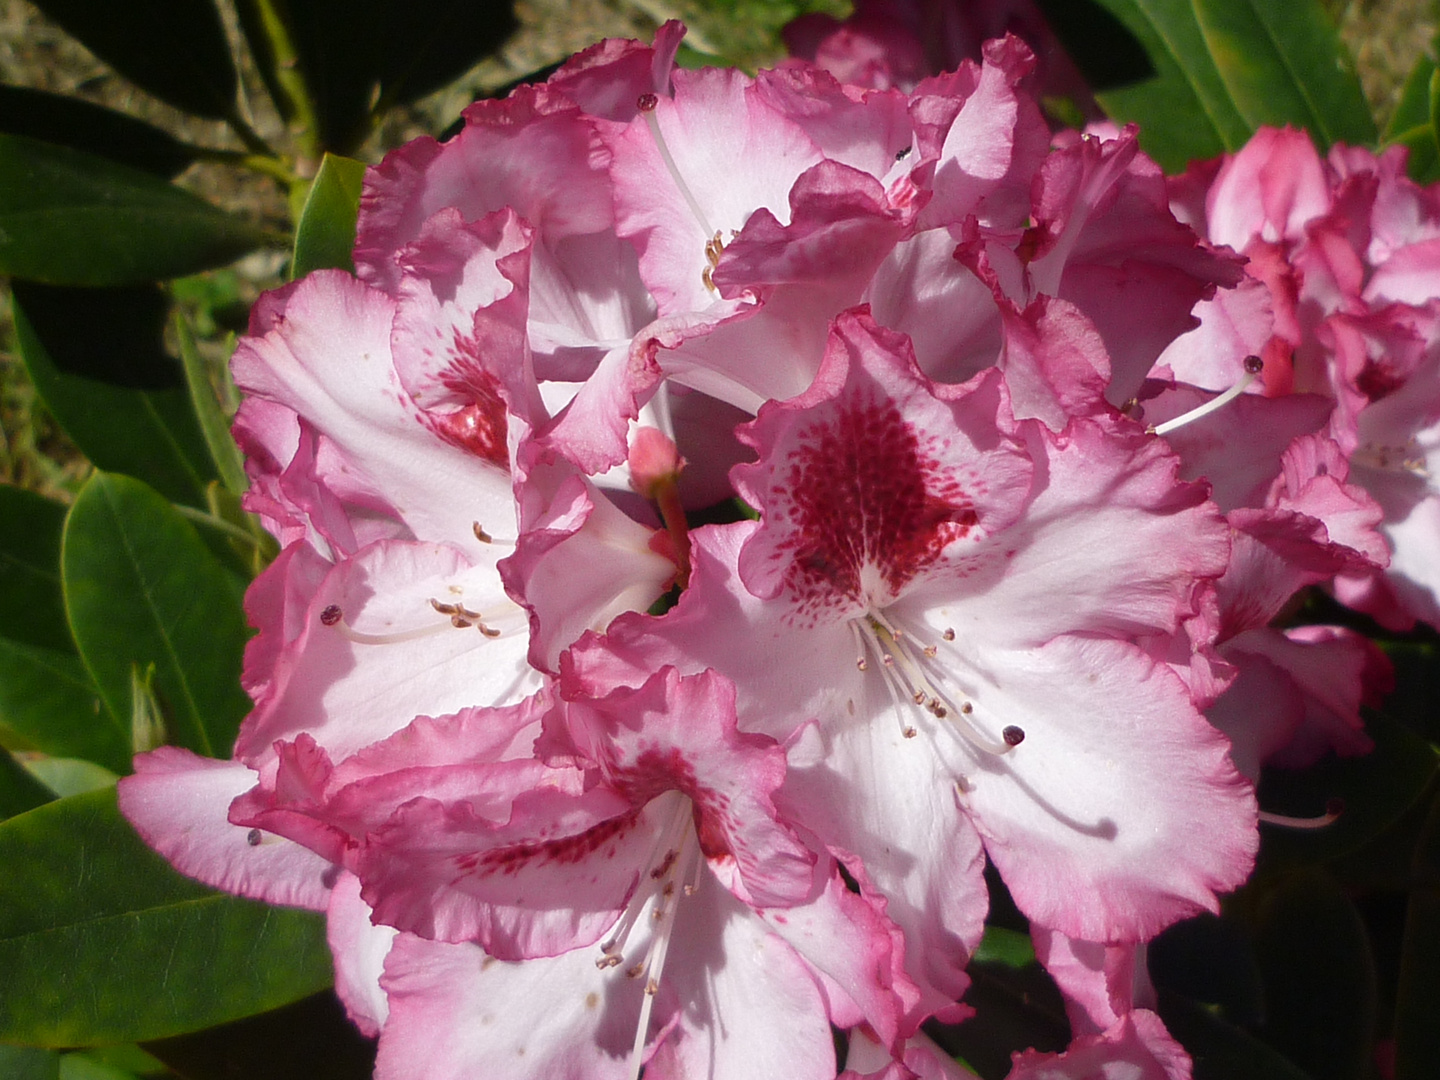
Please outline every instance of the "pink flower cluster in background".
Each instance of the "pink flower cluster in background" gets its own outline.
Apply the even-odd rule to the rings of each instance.
[[[757,75],[673,67],[681,28],[667,24],[653,46],[609,40],[577,56],[546,83],[473,105],[451,141],[416,140],[367,174],[352,275],[323,270],[263,298],[232,365],[246,398],[235,423],[253,484],[247,501],[284,547],[250,591],[245,685],[256,703],[227,762],[167,747],[140,757],[119,798],[141,834],[183,871],[230,892],[327,911],[339,993],[360,1029],[378,1037],[382,1080],[606,1078],[907,1077],[963,1074],[918,1031],[925,1019],[964,1020],[967,965],[985,929],[987,860],[1005,881],[1068,1005],[1074,1041],[1067,1054],[1018,1054],[1013,1077],[1188,1077],[1189,1061],[1152,1010],[1144,943],[1246,880],[1258,843],[1257,768],[1367,750],[1358,708],[1386,691],[1388,666],[1366,640],[1336,627],[1272,628],[1300,589],[1318,584],[1390,625],[1440,621],[1440,524],[1429,458],[1440,430],[1440,206],[1405,178],[1400,157],[1339,148],[1322,160],[1302,133],[1263,130],[1242,153],[1167,181],[1126,129],[1053,138],[1027,90],[1033,56],[1015,37],[986,43],[983,61],[900,88],[863,89],[799,62]],[[849,1060],[836,1063],[831,1026],[849,1031]]]

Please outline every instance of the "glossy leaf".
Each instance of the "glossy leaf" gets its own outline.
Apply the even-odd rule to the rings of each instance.
[[[1132,84],[1098,92],[1096,96],[1109,115],[1122,122],[1139,123],[1143,148],[1169,171],[1181,171],[1191,159],[1211,157],[1242,146],[1252,132],[1232,101],[1205,43],[1191,0],[1098,0],[1138,39],[1149,56],[1155,75]]]
[[[33,0],[44,13],[135,84],[180,109],[206,117],[221,119],[233,112],[239,82],[219,12],[210,0],[127,0],[122,10],[94,0]]]
[[[59,571],[60,540],[66,509],[63,504],[22,489],[6,485],[0,487],[0,636],[49,649],[73,651],[61,594]]]
[[[1115,120],[1140,123],[1142,147],[1169,171],[1183,170],[1188,161],[1239,149],[1260,124],[1290,124],[1311,128],[1322,147],[1332,141],[1367,142],[1375,139],[1373,124],[1349,58],[1318,0],[1098,0],[1145,47],[1154,76],[1096,92],[1098,101]],[[1056,28],[1065,39],[1066,27],[1062,19]]]
[[[16,135],[0,135],[0,272],[48,283],[93,286],[128,285],[183,275],[225,264],[263,244],[268,235],[262,230],[153,175],[95,155]]]
[[[1440,1061],[1440,797],[1434,800],[1415,852],[1412,869],[1417,887],[1410,890],[1404,932],[1396,1008],[1394,1080],[1420,1080],[1433,1076],[1436,1063]]]
[[[1335,141],[1369,145],[1377,138],[1374,124],[1351,60],[1319,0],[1194,0],[1196,13],[1210,53],[1238,110],[1252,129],[1264,125],[1291,125],[1307,129],[1322,151]]]
[[[117,811],[113,789],[56,801],[0,825],[0,924],[0,1040],[59,1047],[151,1039],[199,1029],[273,1008],[323,989],[332,977],[321,915],[272,907],[214,892],[177,874],[139,839]]]
[[[119,717],[108,710],[82,661],[72,652],[58,652],[0,638],[0,727],[19,737],[15,741],[25,748],[60,757],[87,758],[118,772],[128,772],[131,753],[127,714]]]
[[[1440,179],[1440,131],[1433,106],[1440,93],[1440,74],[1433,59],[1422,55],[1406,80],[1399,103],[1386,128],[1383,138],[1386,144],[1402,144],[1409,148],[1408,173],[1417,183],[1428,184]]]
[[[1324,870],[1310,869],[1293,875],[1262,900],[1254,946],[1264,982],[1266,1009],[1262,1037],[1317,1080],[1361,1080],[1373,1045],[1377,1006],[1376,973],[1364,925],[1353,904]]]
[[[85,484],[71,509],[64,533],[62,572],[68,614],[79,651],[111,714],[129,726],[134,672],[155,664],[153,688],[162,705],[170,741],[211,757],[226,755],[251,702],[239,686],[241,656],[247,635],[237,586],[190,525],[168,502],[141,482],[115,474],[97,473]]]
[[[298,221],[290,273],[292,279],[302,277],[317,269],[338,268],[354,273],[352,256],[365,165],[353,159],[327,153],[311,186]]]
[[[53,800],[55,796],[20,763],[8,750],[0,746],[0,821],[19,815]],[[0,1076],[9,1075],[0,1070]]]
[[[512,0],[340,0],[290,0],[282,6],[290,43],[313,105],[320,148],[351,154],[370,133],[373,115],[393,105],[410,102],[449,83],[499,47],[516,27]],[[283,61],[265,30],[260,0],[239,0],[237,8],[248,41],[269,86],[278,88],[283,81],[278,65]]]
[[[0,132],[33,138],[98,155],[118,163],[149,172],[168,179],[177,175],[197,159],[198,150],[179,141],[163,130],[123,113],[77,98],[19,86],[0,85]]]
[[[199,507],[205,506],[205,487],[213,475],[204,440],[183,387],[144,390],[114,385],[58,369],[17,298],[13,308],[17,343],[28,372],[45,404],[68,435],[97,467],[140,477],[172,500]]]
[[[56,797],[68,797],[115,786],[119,778],[118,774],[96,763],[76,758],[46,757],[42,756],[26,761],[24,766]]]

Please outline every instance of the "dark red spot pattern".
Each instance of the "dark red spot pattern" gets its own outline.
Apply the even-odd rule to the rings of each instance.
[[[885,603],[899,595],[910,579],[935,562],[946,545],[967,535],[978,521],[973,504],[956,480],[925,450],[916,431],[891,400],[852,400],[837,404],[798,433],[799,447],[777,473],[770,509],[788,517],[791,534],[776,554],[790,557],[785,583],[804,611],[847,603]],[[877,583],[889,595],[873,595]],[[874,569],[869,581],[864,573],[867,566]]]
[[[442,380],[447,389],[464,399],[468,399],[468,403],[451,412],[429,411],[424,413],[425,423],[445,441],[507,471],[509,466],[507,412],[500,390],[500,381],[471,357],[461,356]],[[467,348],[473,351],[473,343],[457,336],[455,350],[464,354]]]
[[[472,873],[508,875],[533,866],[544,865],[573,865],[582,863],[601,852],[609,844],[636,826],[637,814],[631,813],[603,821],[584,832],[572,836],[528,843],[521,843],[457,857],[454,864],[464,873]]]

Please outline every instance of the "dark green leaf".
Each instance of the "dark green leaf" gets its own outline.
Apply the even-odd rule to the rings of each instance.
[[[1269,1046],[1202,1007],[1180,996],[1161,991],[1159,1002],[1159,1012],[1168,1029],[1193,1057],[1195,1080],[1313,1080],[1308,1074]]]
[[[361,190],[365,167],[361,161],[326,153],[313,182],[298,221],[290,275],[292,279],[302,277],[316,269],[337,268],[354,272],[352,257]]]
[[[1150,942],[1147,948],[1147,964],[1156,988],[1172,991],[1192,1000],[1218,1006],[1227,1020],[1246,1026],[1257,1026],[1263,1017],[1263,992],[1260,973],[1251,942],[1243,927],[1235,920],[1204,913],[1171,926]]]
[[[20,280],[13,282],[13,292],[34,332],[58,371],[130,388],[150,390],[177,387],[184,383],[181,367],[164,348],[164,332],[171,306],[168,296],[157,284],[104,288],[56,286]]]
[[[925,1029],[950,1055],[962,1057],[984,1080],[1001,1080],[1009,1074],[1012,1053],[1028,1048],[1057,1052],[1065,1050],[1071,1036],[1059,990],[1038,963],[1018,969],[1003,964],[972,962],[968,970],[973,983],[965,995],[965,1002],[976,1009],[976,1016],[957,1025],[941,1025],[931,1021]]]
[[[392,105],[406,103],[447,84],[499,47],[516,27],[512,0],[410,0],[404,4],[386,0],[290,0],[280,6],[315,111],[320,147],[341,153],[352,153],[371,131],[373,105],[380,111]],[[264,29],[257,0],[239,0],[240,21],[267,82],[277,90],[282,80],[276,68],[276,53]]]
[[[18,346],[30,376],[47,407],[74,442],[98,467],[141,477],[172,500],[199,507],[205,506],[205,487],[213,475],[205,444],[184,387],[146,391],[118,386],[58,370],[17,299],[13,309]]]
[[[17,736],[25,748],[61,757],[77,757],[95,761],[116,772],[128,772],[131,755],[128,712],[117,716],[104,707],[95,684],[79,658],[72,652],[56,652],[0,638],[0,725]]]
[[[60,589],[59,562],[60,540],[66,509],[62,504],[25,490],[6,485],[0,487],[0,636],[50,649],[73,650]]]
[[[145,845],[118,813],[113,789],[56,801],[0,825],[0,927],[0,1039],[46,1046],[69,1046],[159,1038],[207,1027],[273,1008],[323,989],[332,977],[322,918],[314,913],[279,909],[217,893],[179,875]]]
[[[1123,86],[1101,84],[1096,97],[1114,119],[1140,123],[1142,147],[1168,170],[1179,171],[1191,160],[1240,149],[1260,124],[1290,124],[1309,128],[1323,148],[1333,141],[1372,142],[1376,132],[1349,58],[1318,0],[1097,0],[1140,42],[1155,74]],[[1081,55],[1103,53],[1103,47],[1084,36],[1094,32],[1083,19],[1079,31],[1062,18],[1055,26],[1068,47]]]
[[[98,156],[16,135],[0,135],[0,272],[49,283],[94,286],[129,285],[178,276],[225,264],[266,241],[264,231],[149,173],[120,165]]]
[[[118,774],[98,764],[81,759],[39,756],[24,763],[29,771],[55,796],[61,798],[81,794],[115,786],[120,778]]]
[[[0,85],[0,132],[25,136],[85,151],[168,179],[180,173],[198,157],[197,150],[177,140],[163,130],[122,113],[80,99],[23,87]]]
[[[1318,817],[1331,799],[1341,799],[1345,808],[1339,819],[1327,827],[1311,830],[1262,827],[1261,873],[1300,863],[1322,863],[1354,850],[1388,829],[1420,796],[1436,773],[1437,752],[1424,740],[1394,720],[1382,715],[1374,717],[1366,729],[1377,744],[1373,752],[1362,757],[1325,762],[1303,771],[1266,769],[1260,787],[1260,805],[1271,812],[1299,817]]]
[[[136,1080],[135,1074],[111,1065],[96,1060],[86,1054],[78,1053],[69,1053],[60,1057],[60,1071],[59,1080]]]
[[[218,119],[233,113],[237,88],[237,76],[219,13],[209,0],[128,0],[121,9],[91,0],[33,0],[43,12],[135,84],[182,110]]]
[[[9,1080],[59,1080],[59,1055],[49,1050],[25,1047],[0,1045],[0,1075]]]
[[[80,492],[66,521],[61,569],[69,618],[79,651],[111,713],[129,723],[135,676],[155,664],[153,687],[164,712],[170,741],[211,757],[226,754],[251,703],[239,684],[241,656],[248,632],[233,581],[186,520],[158,494],[135,479],[97,472]]]
[[[4,820],[38,807],[54,799],[54,795],[39,781],[35,778],[4,748],[0,746],[0,820]]]
[[[1376,974],[1364,924],[1351,902],[1325,871],[1311,868],[1293,875],[1261,899],[1255,945],[1265,989],[1266,1014],[1262,1037],[1317,1080],[1359,1080],[1364,1075],[1374,1037],[1376,1017]]]
[[[1252,132],[1232,100],[1209,53],[1190,0],[1099,0],[1145,48],[1155,73],[1153,77],[1097,93],[1097,99],[1110,115],[1121,122],[1137,122],[1141,129],[1141,145],[1168,171],[1180,171],[1191,159],[1211,157],[1242,146]]]
[[[1436,1063],[1440,1061],[1440,797],[1434,801],[1413,858],[1414,887],[1410,892],[1404,932],[1395,1019],[1395,1080],[1421,1080],[1434,1076]]]
[[[243,493],[248,486],[242,455],[230,431],[230,419],[225,412],[204,360],[200,354],[185,318],[177,312],[175,318],[175,329],[192,406],[211,458],[221,479],[233,494]]]
[[[993,963],[1016,969],[1025,967],[1036,962],[1033,944],[1028,934],[995,926],[987,926],[980,944],[972,955],[976,962]]]
[[[1235,105],[1252,129],[1264,125],[1293,125],[1307,129],[1323,151],[1336,141],[1367,145],[1376,139],[1374,123],[1349,56],[1319,0],[1194,0],[1197,17],[1210,53]]]
[[[332,991],[325,992],[267,1013],[203,1031],[147,1044],[147,1049],[189,1080],[230,1080],[237,1077],[262,1077],[266,1080],[370,1080],[374,1070],[375,1044],[359,1034]]]

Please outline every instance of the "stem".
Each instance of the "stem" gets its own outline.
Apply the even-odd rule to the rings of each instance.
[[[244,543],[249,547],[257,549],[261,548],[263,541],[252,533],[221,518],[189,506],[177,503],[172,505],[181,516],[195,522],[223,533],[230,538]]]
[[[275,79],[288,99],[295,122],[295,135],[306,157],[314,159],[320,155],[318,125],[315,110],[289,30],[276,5],[275,0],[255,0],[256,8],[272,51]]]

